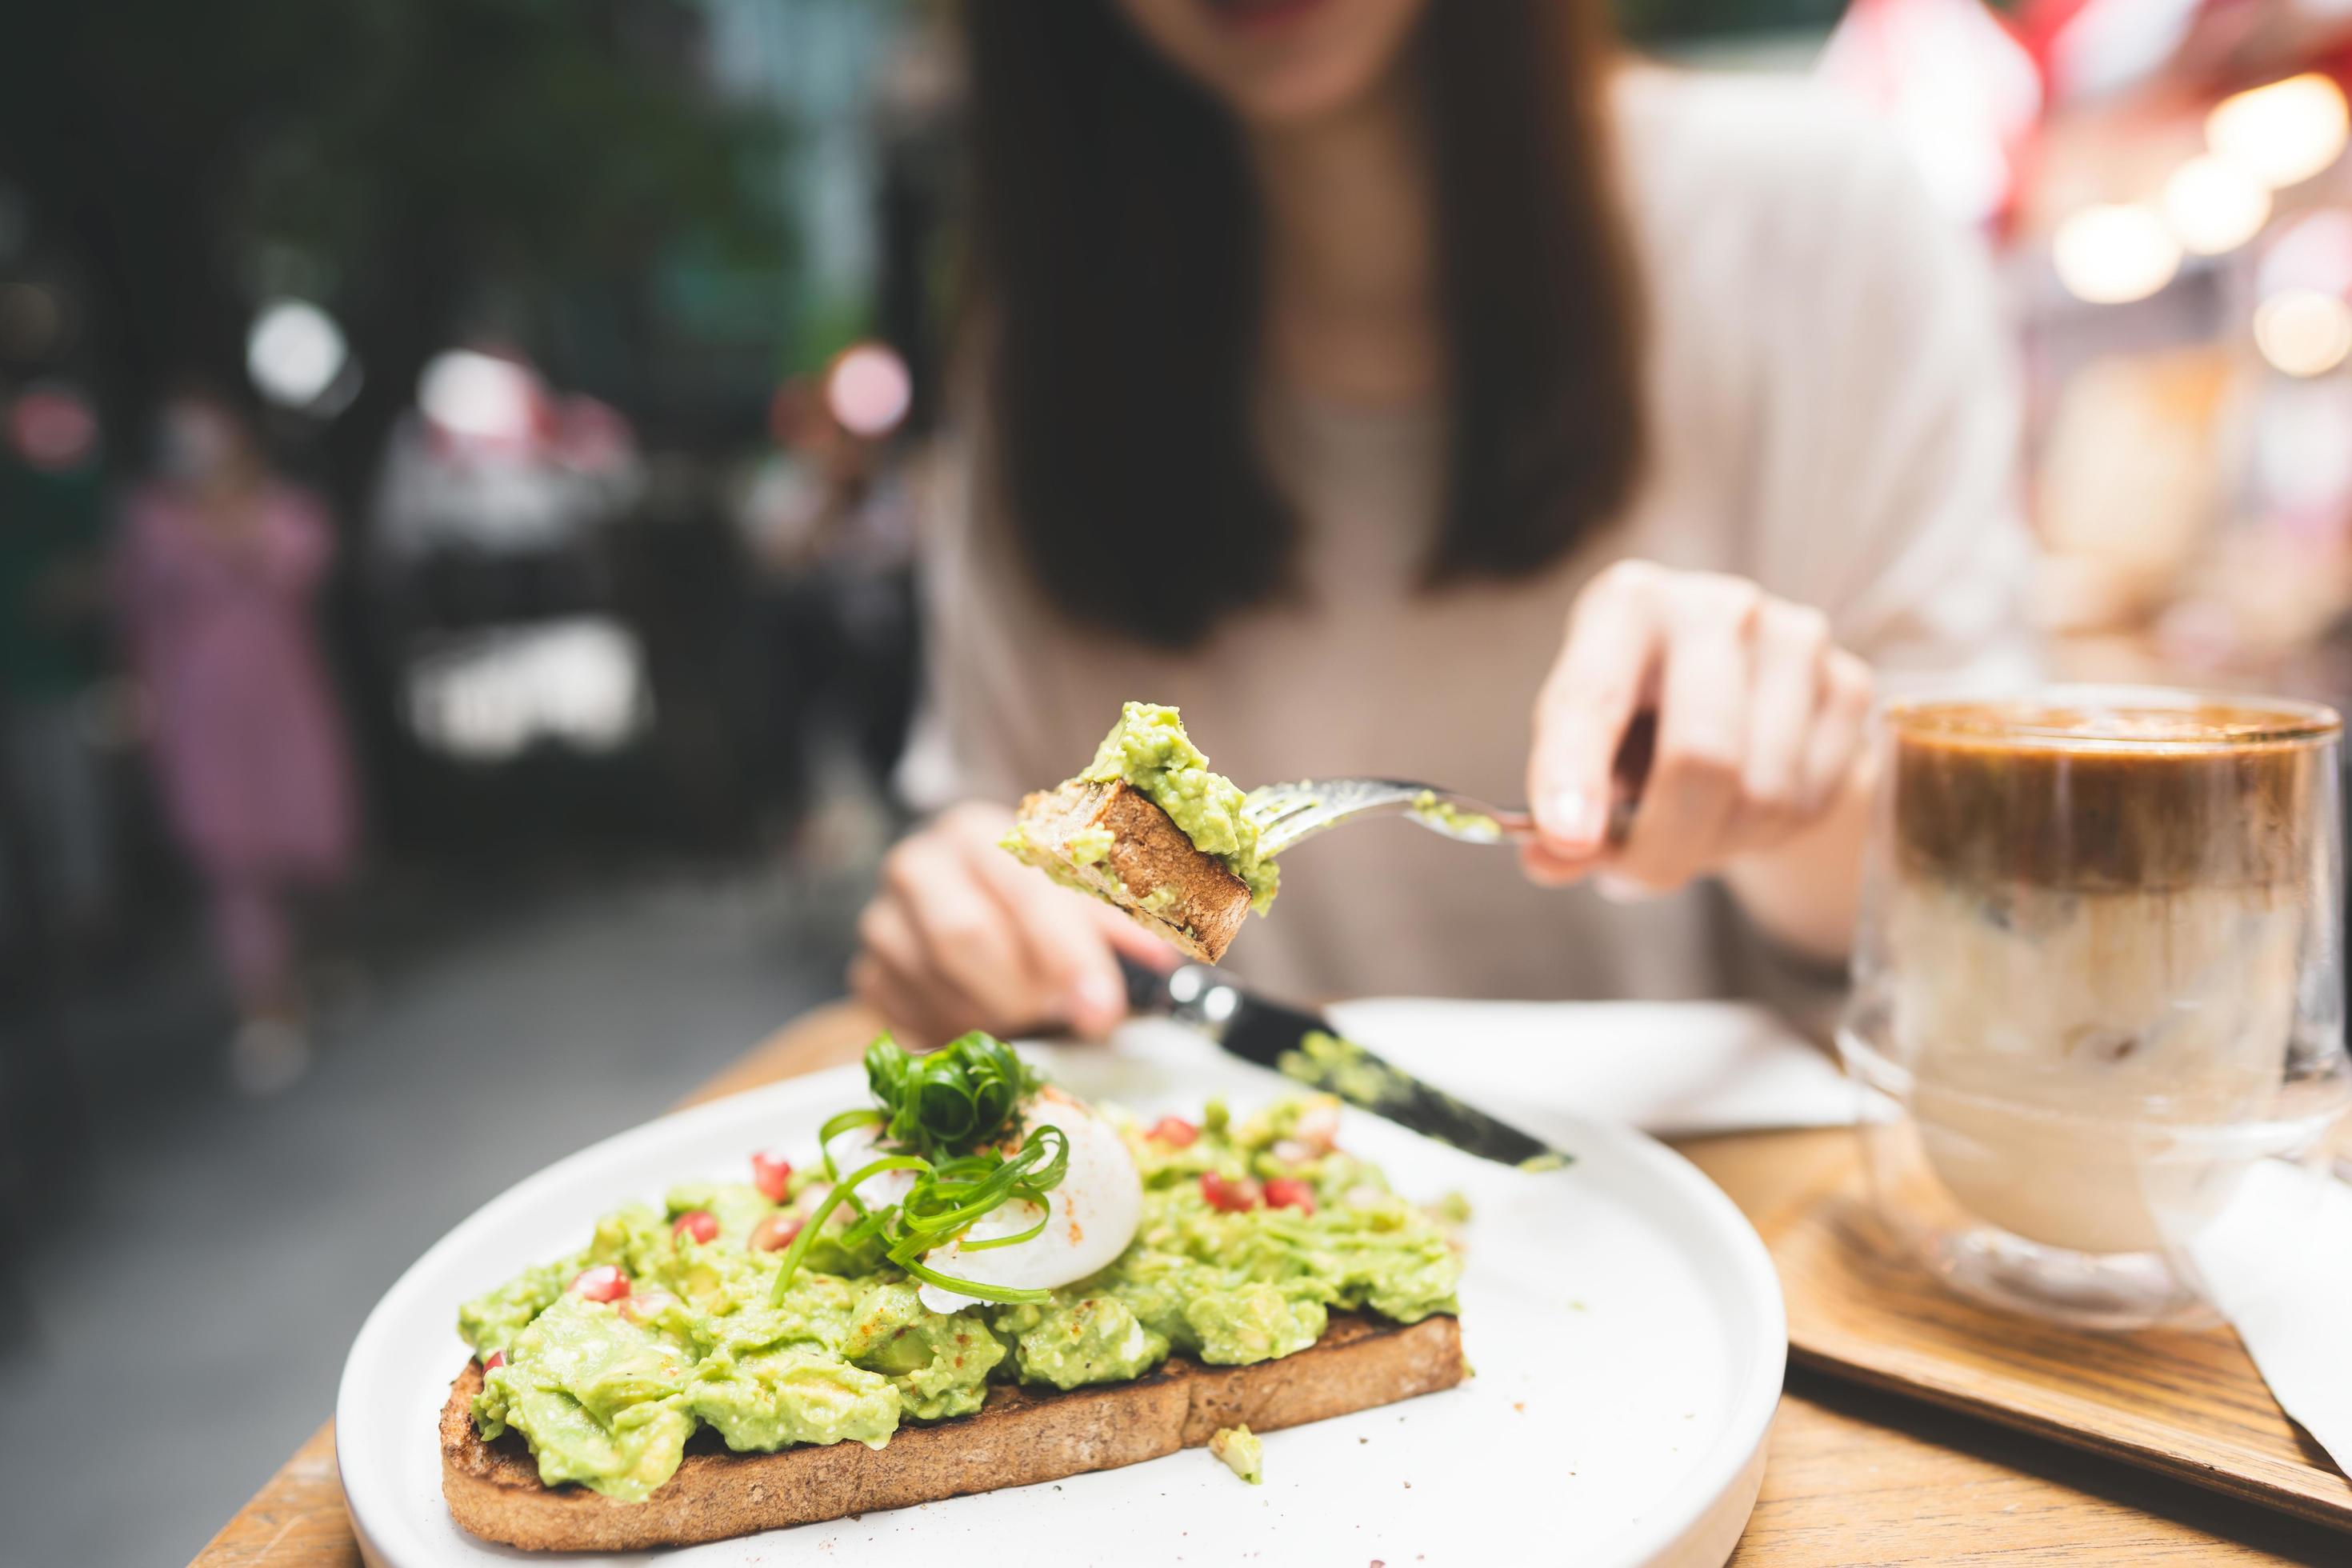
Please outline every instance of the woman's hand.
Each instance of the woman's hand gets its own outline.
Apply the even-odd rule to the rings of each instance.
[[[1043,1026],[1063,1026],[1097,1038],[1126,1016],[1126,991],[1114,957],[1120,951],[1163,970],[1174,963],[1174,952],[1112,907],[1055,883],[997,847],[1013,815],[1003,807],[970,804],[951,808],[895,847],[885,859],[881,889],[858,919],[860,950],[849,971],[854,994],[884,1015],[903,1045],[934,1047],[975,1027],[1003,1036]]]
[[[1580,594],[1571,612],[1564,647],[1538,699],[1528,785],[1540,837],[1522,851],[1528,876],[1549,886],[1595,875],[1605,887],[1664,892],[1702,875],[1735,872],[1840,817],[1855,798],[1873,683],[1866,665],[1834,645],[1820,611],[1775,598],[1744,579],[1625,561],[1602,571]],[[1620,778],[1620,751],[1638,716],[1654,711],[1655,730],[1645,779]],[[1640,799],[1622,844],[1609,840],[1612,805],[1638,782]],[[1810,931],[1799,934],[1803,945],[1822,946]]]

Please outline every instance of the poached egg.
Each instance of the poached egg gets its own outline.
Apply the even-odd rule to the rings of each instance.
[[[960,1241],[932,1249],[922,1258],[927,1268],[951,1277],[1009,1289],[1049,1289],[1088,1277],[1115,1260],[1132,1240],[1139,1222],[1142,1187],[1131,1153],[1118,1130],[1085,1102],[1048,1084],[1020,1107],[1024,1139],[1049,1126],[1059,1130],[1069,1144],[1068,1164],[1062,1181],[1045,1194],[1046,1223],[1042,1233],[1021,1244],[967,1252]],[[975,1221],[967,1239],[980,1241],[1016,1234],[1037,1225],[1037,1205],[1015,1200]],[[875,1158],[879,1129],[864,1125],[845,1130],[826,1145],[835,1168],[847,1175]],[[912,1189],[913,1173],[890,1170],[861,1183],[856,1194],[871,1205],[898,1203]],[[980,1302],[980,1299],[926,1282],[918,1293],[926,1308],[946,1314]]]

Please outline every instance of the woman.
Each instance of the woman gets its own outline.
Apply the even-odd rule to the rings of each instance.
[[[138,673],[152,703],[153,763],[168,820],[207,889],[216,942],[240,1014],[230,1065],[240,1088],[264,1093],[289,1085],[308,1065],[289,900],[340,879],[347,871],[355,840],[352,788],[341,727],[313,626],[314,598],[332,555],[332,532],[316,499],[273,478],[246,417],[209,391],[176,395],[161,416],[159,476],[133,497],[118,562],[118,592]]]
[[[1245,978],[1294,992],[1681,997],[1759,990],[1774,970],[1841,958],[1853,918],[1870,781],[1861,738],[1874,679],[2014,666],[2006,610],[2025,553],[2009,508],[2014,421],[1984,281],[1883,137],[1781,85],[1671,76],[1618,63],[1587,0],[1106,0],[966,8],[977,100],[979,344],[986,419],[968,501],[933,540],[933,745],[968,797],[897,848],[862,925],[855,988],[912,1038],[1047,1022],[1098,1032],[1122,1011],[1112,952],[1152,947],[1118,916],[1051,886],[992,847],[1013,797],[1074,772],[1127,697],[1180,705],[1219,769],[1244,781],[1370,773],[1433,780],[1495,801],[1531,801],[1542,836],[1511,860],[1401,826],[1360,826],[1296,852],[1272,918],[1244,930],[1227,963]],[[1650,712],[1656,730],[1629,837],[1607,833],[1629,730]]]

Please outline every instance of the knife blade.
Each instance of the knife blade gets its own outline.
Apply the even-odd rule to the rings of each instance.
[[[1344,1037],[1319,1015],[1268,1000],[1243,989],[1205,965],[1190,964],[1165,973],[1121,954],[1119,960],[1130,1005],[1137,1013],[1170,1018],[1200,1031],[1230,1054],[1327,1091],[1386,1120],[1482,1158],[1528,1170],[1554,1170],[1573,1159],[1542,1141],[1406,1073]]]

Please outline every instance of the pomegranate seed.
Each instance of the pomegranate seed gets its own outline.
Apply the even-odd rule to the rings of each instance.
[[[695,1242],[707,1243],[717,1237],[719,1226],[715,1215],[707,1210],[695,1209],[683,1212],[673,1224],[673,1237],[690,1237]]]
[[[483,1363],[484,1372],[495,1371],[505,1364],[507,1359],[504,1351],[493,1351]]]
[[[797,1215],[779,1214],[764,1217],[753,1229],[749,1238],[749,1245],[753,1250],[778,1251],[789,1246],[803,1226],[804,1217]]]
[[[571,1289],[573,1293],[592,1301],[611,1303],[630,1295],[631,1286],[627,1276],[615,1266],[604,1265],[585,1269],[572,1281]]]
[[[754,1153],[751,1158],[754,1185],[772,1202],[780,1204],[785,1201],[793,1168],[789,1161],[761,1153]]]
[[[1213,1208],[1230,1213],[1246,1212],[1258,1206],[1261,1195],[1257,1184],[1249,1178],[1230,1181],[1216,1172],[1204,1172],[1201,1178],[1201,1189],[1204,1199]]]
[[[1292,1178],[1269,1179],[1264,1185],[1264,1196],[1268,1206],[1279,1208],[1295,1208],[1309,1215],[1316,1212],[1317,1205],[1313,1189],[1306,1181]]]
[[[1199,1129],[1193,1124],[1179,1117],[1169,1115],[1162,1118],[1150,1128],[1146,1134],[1149,1139],[1180,1149],[1192,1145],[1199,1137]]]
[[[616,1310],[623,1317],[641,1325],[675,1302],[677,1298],[668,1291],[656,1289],[633,1294],[618,1303]]]

